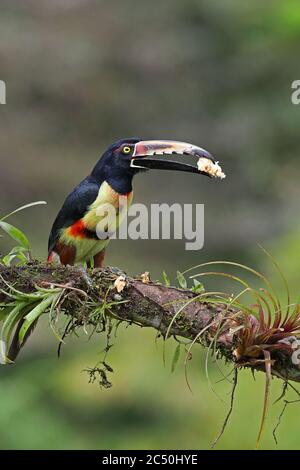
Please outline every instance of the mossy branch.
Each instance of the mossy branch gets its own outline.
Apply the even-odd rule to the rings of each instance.
[[[263,351],[269,348],[265,343],[262,349],[258,343],[247,349],[252,352],[244,355],[241,345],[245,339],[243,335],[250,325],[257,325],[257,318],[238,309],[212,299],[205,301],[205,294],[197,294],[189,290],[166,286],[157,282],[152,282],[147,279],[136,279],[131,277],[119,278],[125,274],[109,268],[85,270],[77,267],[52,266],[37,262],[32,262],[19,267],[10,267],[0,266],[0,302],[3,307],[11,302],[11,289],[27,294],[36,294],[41,289],[54,289],[61,288],[64,293],[59,300],[59,311],[80,326],[91,324],[95,326],[100,317],[94,314],[98,306],[105,310],[105,314],[120,321],[137,324],[143,327],[150,327],[160,332],[164,337],[180,336],[202,344],[205,348],[214,344],[214,351],[220,356],[237,367],[243,367],[262,371],[266,370]],[[292,349],[287,347],[276,347],[272,344],[271,352],[272,374],[286,381],[300,382],[300,368],[291,361]],[[122,280],[118,293],[116,279]]]

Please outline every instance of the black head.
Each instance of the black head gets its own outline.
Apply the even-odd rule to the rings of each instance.
[[[112,186],[114,190],[121,194],[129,193],[132,189],[132,179],[135,174],[142,170],[149,169],[159,169],[176,170],[201,174],[207,174],[200,171],[195,167],[184,163],[162,159],[148,158],[158,155],[183,154],[206,158],[213,161],[215,160],[206,150],[188,143],[164,140],[157,140],[143,141],[138,138],[128,138],[119,140],[110,146],[105,152],[92,171],[92,176],[98,180],[99,182],[105,180]]]
[[[140,170],[138,169],[131,168],[131,161],[135,146],[135,144],[142,140],[138,138],[128,138],[126,139],[122,139],[110,145],[95,166],[91,174],[99,181],[105,180],[112,186],[114,190],[121,194],[126,194],[132,190],[132,177]]]

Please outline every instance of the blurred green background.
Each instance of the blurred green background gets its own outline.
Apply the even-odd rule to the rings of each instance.
[[[1,214],[28,202],[44,199],[49,205],[30,209],[11,220],[28,234],[37,257],[45,258],[48,232],[65,196],[90,170],[105,147],[121,137],[166,138],[191,142],[207,148],[220,160],[228,178],[220,183],[191,175],[150,172],[135,179],[135,202],[196,202],[205,204],[205,248],[198,252],[184,251],[184,241],[113,241],[107,252],[106,264],[120,266],[132,275],[149,270],[155,280],[165,269],[173,279],[176,271],[209,260],[225,259],[247,263],[264,271],[274,280],[270,263],[256,245],[258,241],[272,252],[286,274],[294,295],[298,295],[300,226],[298,219],[300,189],[299,142],[300,107],[291,103],[291,82],[299,78],[300,3],[296,0],[280,1],[196,0],[152,2],[145,0],[116,0],[112,2],[97,0],[2,0],[0,8],[0,78],[7,84],[7,104],[0,109]],[[222,378],[216,364],[210,364],[210,381],[223,401],[211,390],[204,371],[205,353],[195,348],[189,371],[194,393],[190,393],[184,379],[183,354],[174,375],[169,370],[175,343],[169,340],[167,351],[167,366],[163,366],[161,341],[155,346],[155,332],[122,326],[108,360],[114,369],[112,389],[102,391],[94,384],[88,384],[88,376],[81,370],[96,363],[104,346],[104,338],[98,337],[89,342],[85,337],[69,339],[60,361],[56,357],[56,341],[44,320],[14,367],[2,367],[0,371],[0,445],[2,449],[128,449],[146,448],[155,449],[208,448],[219,430],[228,408],[231,384]],[[229,425],[217,448],[240,449],[254,447],[262,409],[264,378],[262,374],[253,379],[249,371],[240,373],[234,412]],[[298,405],[290,405],[278,433],[278,449],[300,448]],[[271,407],[261,448],[277,448],[271,434],[283,404]],[[272,399],[280,395],[281,383],[273,379]],[[206,282],[207,288],[224,284],[219,280]],[[12,245],[1,238],[1,253]],[[279,296],[282,288],[274,275]],[[224,374],[230,370],[221,364]]]

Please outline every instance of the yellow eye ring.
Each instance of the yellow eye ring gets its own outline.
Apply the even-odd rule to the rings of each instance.
[[[128,146],[124,146],[122,150],[124,154],[129,154],[131,152],[131,148]]]

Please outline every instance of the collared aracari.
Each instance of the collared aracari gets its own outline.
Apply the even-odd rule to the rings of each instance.
[[[109,147],[102,156],[90,174],[69,194],[55,220],[49,237],[48,254],[48,262],[57,261],[64,265],[72,265],[85,262],[89,264],[92,259],[94,267],[101,267],[103,262],[105,249],[109,241],[109,235],[99,238],[98,226],[101,222],[103,216],[99,215],[99,209],[108,204],[112,205],[118,212],[121,197],[126,199],[128,208],[132,200],[132,182],[134,175],[146,169],[176,170],[211,176],[225,177],[221,169],[210,154],[202,148],[182,142],[157,140],[143,141],[137,138],[121,139]],[[21,345],[19,339],[19,333],[24,321],[22,317],[17,326],[7,356],[11,362],[15,360],[21,348],[36,325],[37,319],[27,332]],[[191,155],[198,158],[197,167],[185,163],[155,158],[156,155],[166,155],[164,154]],[[122,216],[120,210],[116,226],[121,222]]]
[[[56,260],[65,265],[72,265],[85,262],[90,263],[95,267],[101,267],[103,262],[105,249],[109,241],[109,234],[99,240],[97,226],[102,221],[99,215],[99,209],[106,204],[110,204],[118,210],[120,197],[127,198],[129,208],[132,198],[132,179],[139,172],[146,169],[175,170],[200,174],[210,176],[209,172],[203,171],[189,164],[169,160],[153,158],[157,155],[173,154],[190,155],[205,159],[209,163],[215,163],[214,158],[205,150],[199,147],[182,142],[158,140],[143,141],[137,138],[129,138],[120,140],[110,146],[99,160],[89,176],[79,183],[66,199],[54,222],[49,238],[48,253],[48,263]],[[119,213],[116,227],[120,224],[122,217]]]

